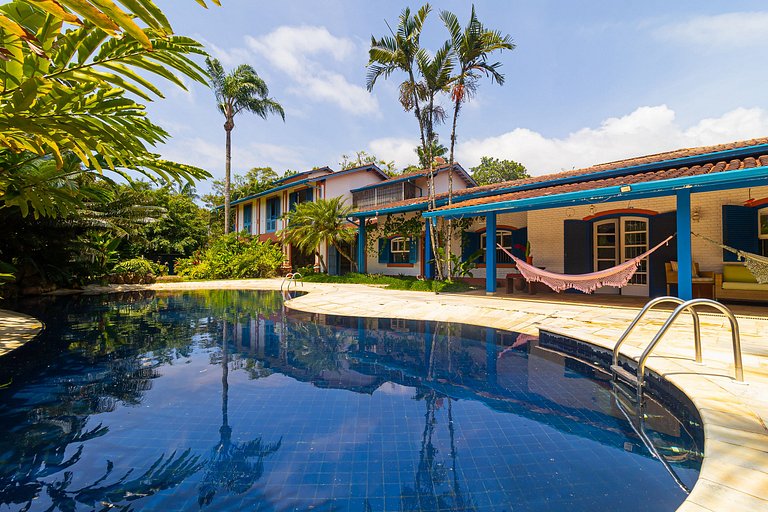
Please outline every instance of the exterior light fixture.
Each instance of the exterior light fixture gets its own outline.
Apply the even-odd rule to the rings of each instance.
[[[701,212],[700,207],[696,207],[691,210],[691,220],[694,222],[699,222],[701,218]]]
[[[631,191],[631,186],[629,185],[622,185],[620,188],[620,192],[622,193],[626,193]]]

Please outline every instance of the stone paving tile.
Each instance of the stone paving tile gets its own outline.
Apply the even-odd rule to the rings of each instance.
[[[43,327],[41,323],[35,319],[29,316],[14,312],[0,309],[0,356],[14,349],[19,347],[36,336]]]

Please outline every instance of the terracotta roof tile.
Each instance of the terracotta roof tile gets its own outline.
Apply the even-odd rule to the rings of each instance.
[[[714,164],[698,165],[690,167],[673,168],[650,172],[566,184],[483,197],[463,201],[450,207],[446,206],[437,209],[444,210],[454,207],[462,207],[552,195],[615,186],[663,180],[680,177],[686,177],[712,173],[751,168],[755,167],[757,161],[768,163],[768,155],[762,155],[757,160],[754,158],[734,159],[727,163],[722,161]]]
[[[574,190],[584,190],[592,188],[600,188],[602,183],[619,180],[622,184],[629,184],[675,177],[688,176],[754,167],[758,165],[768,165],[768,153],[755,159],[751,157],[727,161],[714,161],[689,167],[663,169],[659,171],[647,171],[610,180],[600,179],[593,179],[568,185],[580,188],[562,189],[566,185],[552,186],[545,183],[553,180],[590,175],[596,173],[673,160],[759,145],[768,144],[768,137],[716,145],[683,149],[611,162],[580,169],[544,175],[458,190],[454,192],[454,199],[463,206],[494,202],[510,195],[527,193],[526,198]],[[462,201],[462,196],[484,192],[488,192],[520,186],[541,184],[542,188],[504,194],[500,194]],[[422,197],[380,205],[375,208],[366,210],[372,212],[402,206],[427,204],[427,197]],[[447,193],[436,195],[436,200],[447,200]],[[425,173],[424,170],[409,174]],[[441,210],[450,207],[444,205]]]

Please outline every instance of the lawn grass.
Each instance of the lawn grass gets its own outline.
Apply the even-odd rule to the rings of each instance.
[[[463,282],[449,282],[430,280],[418,280],[417,278],[409,276],[395,276],[373,275],[354,273],[349,273],[342,276],[335,276],[318,273],[316,274],[310,274],[302,277],[302,281],[306,282],[329,283],[345,283],[378,285],[388,289],[422,291],[445,292],[461,292],[471,289],[469,285]]]

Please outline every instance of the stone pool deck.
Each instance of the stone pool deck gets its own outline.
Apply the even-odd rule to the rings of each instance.
[[[733,357],[729,324],[724,317],[714,314],[702,314],[703,365],[693,361],[693,338],[690,319],[684,318],[665,336],[654,355],[649,358],[648,368],[662,375],[686,393],[699,410],[704,424],[705,439],[705,456],[700,477],[694,489],[679,511],[768,511],[768,352],[768,308],[736,308],[741,334],[744,363],[745,383],[737,383],[733,377]],[[369,317],[385,317],[462,322],[537,335],[540,328],[583,340],[610,349],[639,310],[632,301],[627,306],[598,299],[558,301],[556,297],[504,296],[489,297],[476,294],[440,294],[387,290],[369,286],[306,283],[297,290],[311,292],[288,301],[288,307],[308,312]],[[148,286],[123,286],[106,289],[93,288],[89,292],[124,291],[149,288],[159,291],[175,291],[201,289],[280,289],[281,279],[207,282],[165,283]],[[636,359],[670,313],[662,311],[649,314],[647,323],[639,326],[623,347],[623,355]],[[28,330],[19,330],[19,336],[31,333],[34,323],[27,318]],[[7,311],[0,311],[0,327],[4,318],[14,318]],[[5,343],[4,331],[0,330],[0,339]]]
[[[12,350],[21,346],[38,334],[43,327],[42,323],[32,317],[8,310],[0,309],[0,356]]]

